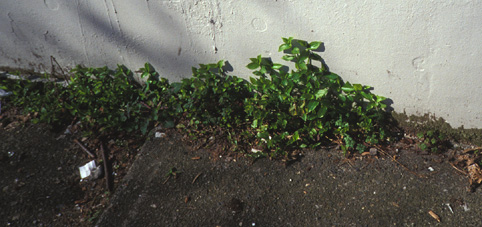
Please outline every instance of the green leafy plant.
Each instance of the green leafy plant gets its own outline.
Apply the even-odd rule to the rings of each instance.
[[[32,120],[35,122],[45,122],[54,125],[67,120],[68,116],[63,113],[63,109],[58,100],[61,100],[62,94],[62,85],[54,82],[46,83],[31,80],[26,78],[22,78],[15,80],[4,78],[0,78],[0,89],[3,89],[12,92],[13,95],[6,98],[10,106],[18,106],[23,108],[23,114],[33,113],[39,117]],[[45,79],[49,79],[47,74],[41,76]]]
[[[433,153],[439,152],[447,148],[447,141],[445,138],[445,136],[438,131],[436,130],[427,130],[429,131],[421,132],[417,133],[417,137],[421,140],[420,141],[418,145],[421,150],[426,151],[435,152]]]
[[[171,177],[169,176],[175,177],[180,173],[182,173],[176,169],[178,168],[173,167],[172,168],[171,167],[166,175],[166,177]]]
[[[79,66],[73,69],[70,79],[65,87],[52,83],[37,83],[27,80],[9,82],[1,81],[0,87],[13,92],[15,97],[12,101],[14,105],[22,106],[26,112],[38,114],[35,121],[59,124],[70,124],[79,120],[90,133],[102,134],[108,132],[140,132],[144,134],[155,124],[161,123],[166,127],[176,127],[182,129],[195,138],[217,134],[231,142],[233,149],[240,149],[254,157],[286,155],[290,150],[308,147],[315,148],[328,143],[338,143],[344,151],[364,151],[366,147],[386,141],[388,130],[385,98],[371,93],[371,87],[342,81],[341,77],[329,71],[320,55],[316,53],[323,43],[298,40],[291,38],[284,38],[278,50],[284,53],[283,60],[290,62],[286,65],[272,62],[270,58],[264,58],[260,55],[251,59],[247,67],[252,70],[255,77],[251,77],[249,82],[241,78],[227,74],[223,60],[213,64],[200,64],[198,68],[192,67],[193,76],[171,85],[168,80],[160,77],[151,65],[146,63],[138,72],[145,82],[139,83],[134,80],[134,73],[120,64],[115,71],[107,68],[87,68]],[[290,70],[288,65],[294,65],[294,69]]]
[[[222,60],[215,64],[201,64],[199,68],[192,67],[193,77],[188,79],[183,79],[182,82],[173,84],[174,92],[174,98],[171,103],[177,113],[182,113],[190,121],[190,126],[196,126],[200,124],[207,125],[217,125],[229,128],[237,127],[245,121],[245,114],[243,110],[243,102],[245,98],[249,96],[248,89],[248,83],[243,79],[238,77],[226,75],[223,68],[225,64]]]
[[[61,125],[69,124],[73,121],[80,121],[85,130],[90,133],[102,133],[106,131],[128,132],[139,131],[143,134],[147,133],[148,125],[159,118],[159,110],[162,109],[161,102],[168,94],[169,84],[166,79],[156,78],[156,74],[147,63],[140,71],[142,77],[147,77],[145,84],[141,85],[133,80],[131,71],[122,66],[118,66],[117,70],[111,70],[106,67],[98,68],[87,68],[78,66],[72,70],[72,76],[65,87],[55,83],[44,83],[27,80],[2,81],[2,87],[13,92],[15,98],[12,99],[13,105],[22,107],[25,113],[34,113],[39,117],[33,119],[34,123],[39,122]]]
[[[288,67],[280,64],[274,63],[269,59],[261,57],[251,58],[251,62],[247,66],[258,77],[250,78],[251,82],[250,89],[254,95],[245,102],[245,111],[252,120],[251,126],[256,130],[256,137],[264,142],[268,150],[283,154],[283,149],[297,147],[317,147],[324,143],[331,141],[339,143],[345,152],[350,149],[364,150],[367,145],[378,143],[386,138],[386,130],[383,123],[386,117],[384,97],[375,95],[370,92],[371,87],[358,84],[345,83],[339,76],[327,70],[320,55],[313,52],[321,46],[322,42],[308,42],[291,38],[284,38],[279,50],[285,53],[283,60],[294,62],[295,70],[289,71]]]

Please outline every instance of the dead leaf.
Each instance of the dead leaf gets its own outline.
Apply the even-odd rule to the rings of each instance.
[[[481,184],[482,182],[482,171],[479,166],[480,165],[473,163],[475,164],[471,164],[473,165],[468,166],[468,171],[470,179],[469,178],[471,186],[473,183],[474,185],[474,181],[477,184]]]

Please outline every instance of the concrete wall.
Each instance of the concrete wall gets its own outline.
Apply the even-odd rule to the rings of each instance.
[[[190,76],[190,68],[200,63],[209,63],[224,59],[229,61],[234,68],[233,74],[244,77],[251,76],[245,66],[251,57],[261,54],[281,63],[277,49],[283,37],[292,36],[310,41],[324,41],[326,50],[322,55],[331,70],[351,82],[367,84],[375,87],[375,93],[392,98],[394,110],[411,114],[430,113],[443,118],[454,127],[482,128],[482,1],[462,0],[421,1],[417,0],[392,1],[370,0],[308,0],[304,1],[286,0],[79,0],[64,1],[56,0],[21,1],[14,0],[1,0],[0,5],[0,67],[22,68],[50,72],[52,55],[66,69],[78,64],[95,67],[107,65],[114,68],[119,62],[133,69],[141,68],[145,62],[151,62],[162,75],[173,81]]]

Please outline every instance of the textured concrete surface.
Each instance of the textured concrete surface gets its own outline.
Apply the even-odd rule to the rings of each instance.
[[[262,159],[252,163],[245,159],[237,159],[222,157],[216,161],[211,161],[209,152],[200,150],[189,150],[177,136],[168,134],[165,138],[149,140],[143,147],[139,156],[111,199],[109,206],[100,217],[97,226],[478,226],[482,221],[482,190],[478,189],[473,194],[467,191],[468,180],[448,164],[440,161],[440,156],[432,155],[418,155],[408,150],[400,151],[398,162],[403,164],[409,171],[388,158],[370,158],[345,162],[340,151],[332,150],[307,151],[300,161],[286,167],[279,162]],[[177,169],[177,177],[168,178],[166,174],[173,168]],[[440,218],[440,223],[429,214],[430,210]]]
[[[300,39],[324,41],[326,50],[322,55],[332,70],[351,82],[367,84],[375,87],[375,92],[393,99],[395,111],[421,115],[428,113],[443,118],[454,127],[482,128],[482,103],[479,99],[482,95],[481,63],[482,51],[482,27],[479,22],[482,15],[482,2],[465,0],[422,1],[408,0],[402,2],[382,1],[357,1],[351,0],[337,1],[249,0],[245,1],[225,0],[191,0],[131,1],[127,0],[81,1],[44,0],[40,1],[0,1],[0,67],[11,67],[50,72],[53,56],[63,68],[70,68],[77,64],[115,67],[117,63],[124,64],[134,70],[142,67],[145,62],[151,62],[162,75],[175,81],[190,76],[190,68],[200,63],[208,63],[223,59],[228,60],[234,69],[234,74],[247,78],[251,74],[244,66],[249,62],[249,58],[260,54],[281,62],[277,49],[282,37],[293,36]]]

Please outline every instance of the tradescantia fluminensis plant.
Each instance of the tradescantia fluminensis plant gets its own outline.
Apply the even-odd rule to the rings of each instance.
[[[202,134],[210,133],[209,130],[225,131],[229,141],[234,144],[243,143],[249,147],[255,148],[257,155],[285,155],[288,150],[308,147],[315,148],[328,143],[338,143],[344,151],[364,151],[367,146],[380,143],[386,139],[388,130],[385,98],[371,93],[371,87],[342,81],[341,77],[327,70],[321,56],[316,53],[323,42],[309,42],[285,37],[278,50],[284,53],[283,59],[294,67],[290,70],[288,66],[272,62],[271,59],[260,56],[251,59],[247,67],[252,70],[255,76],[250,78],[250,82],[238,77],[228,75],[224,69],[225,64],[222,60],[213,64],[202,64],[197,68],[192,68],[193,76],[171,84],[165,78],[161,78],[148,63],[139,71],[146,82],[138,83],[132,79],[132,72],[122,65],[116,69],[75,67],[68,85],[64,87],[53,84],[42,84],[26,81],[13,81],[0,80],[0,89],[12,91],[14,95],[10,103],[23,106],[25,111],[35,113],[36,120],[51,123],[71,123],[73,119],[81,121],[86,128],[90,128],[99,133],[114,131],[141,132],[145,134],[152,127],[160,123],[167,127],[181,126],[190,130],[190,134],[196,134],[196,130],[203,130]]]
[[[317,147],[327,142],[332,141],[339,143],[344,151],[354,148],[362,152],[368,144],[375,144],[386,138],[386,129],[384,125],[386,114],[385,110],[384,97],[375,95],[368,90],[372,87],[345,82],[337,75],[327,70],[320,55],[314,52],[321,47],[322,42],[308,42],[291,38],[284,38],[278,50],[285,53],[282,59],[294,63],[295,69],[291,70],[282,64],[273,63],[270,59],[261,57],[251,58],[251,62],[247,66],[258,77],[250,78],[253,96],[245,102],[245,110],[248,116],[252,118],[252,128],[256,129],[256,137],[265,141],[268,150],[279,152],[285,147]]]

